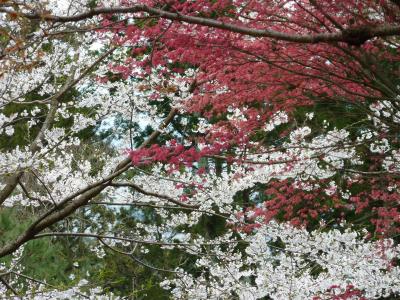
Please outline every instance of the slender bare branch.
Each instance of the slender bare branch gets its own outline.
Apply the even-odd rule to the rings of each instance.
[[[4,286],[18,297],[19,297],[19,293],[5,280],[1,275],[0,277],[0,281]]]
[[[144,190],[144,189],[137,185],[131,182],[117,182],[119,183],[114,183],[110,184],[110,186],[119,187],[128,187],[132,188],[142,194],[166,200],[179,206],[181,206],[187,208],[191,208],[195,209],[200,207],[197,205],[190,205],[186,204],[181,201],[174,199],[173,198],[166,195],[156,193]]]
[[[46,237],[68,236],[75,237],[83,237],[99,239],[106,239],[117,240],[135,243],[142,244],[152,245],[165,246],[193,246],[193,243],[171,243],[156,241],[141,240],[123,237],[112,236],[96,234],[88,233],[64,232],[46,232],[39,234],[35,235],[34,238],[35,239]],[[230,244],[235,244],[241,242],[246,242],[242,240],[228,240],[230,241],[211,243],[206,243],[196,244],[196,246],[204,246]]]

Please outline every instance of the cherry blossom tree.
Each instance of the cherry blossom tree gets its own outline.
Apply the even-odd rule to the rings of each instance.
[[[21,209],[29,212],[29,223],[21,232],[0,244],[0,257],[4,258],[0,278],[6,297],[23,293],[36,298],[105,297],[106,292],[88,285],[89,277],[60,292],[36,278],[27,278],[19,261],[25,245],[36,239],[80,238],[101,259],[108,253],[124,256],[151,269],[171,273],[160,283],[175,299],[256,299],[267,297],[279,299],[375,299],[399,295],[400,291],[398,258],[399,210],[399,67],[398,44],[400,32],[398,1],[321,1],[307,0],[273,1],[234,0],[226,1],[85,1],[7,1],[0,1],[1,58],[0,159],[0,203],[5,210]],[[144,256],[156,248],[187,258],[171,269],[166,270],[138,259],[138,253]],[[75,217],[81,210],[92,214],[97,206],[105,206],[112,215],[121,216],[118,207],[133,207],[133,227],[120,217],[105,225],[96,215],[92,219]],[[112,133],[110,146],[100,139],[102,130]],[[143,135],[143,123],[151,128]]]

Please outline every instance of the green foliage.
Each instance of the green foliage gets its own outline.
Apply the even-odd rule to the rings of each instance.
[[[45,278],[49,284],[58,285],[56,286],[68,284],[68,275],[66,272],[67,268],[71,263],[66,255],[68,252],[66,248],[60,243],[55,243],[50,239],[36,239],[38,240],[33,240],[26,244],[20,264],[25,267],[22,271],[23,274],[34,278]],[[31,222],[32,220],[24,209],[12,208],[5,208],[0,211],[0,245],[3,246],[16,238],[16,236],[23,232]],[[10,263],[12,257],[8,256],[0,260],[0,262]]]

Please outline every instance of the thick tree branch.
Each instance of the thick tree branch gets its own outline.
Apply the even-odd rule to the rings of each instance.
[[[374,37],[384,37],[400,35],[400,26],[387,24],[374,26],[362,26],[354,27],[337,32],[313,34],[293,34],[267,29],[257,29],[220,21],[213,19],[182,14],[168,11],[143,5],[136,5],[128,7],[108,7],[96,8],[79,14],[68,16],[57,16],[38,12],[30,13],[21,13],[5,8],[0,8],[0,12],[12,14],[20,15],[29,19],[63,23],[70,22],[75,22],[92,18],[99,15],[108,14],[120,14],[146,12],[152,16],[204,26],[216,28],[255,37],[264,37],[279,40],[298,43],[344,42],[354,45],[359,45]]]
[[[98,195],[107,187],[111,184],[112,180],[130,168],[131,164],[131,159],[128,157],[117,165],[112,174],[92,184],[65,198],[60,202],[58,204],[58,208],[54,207],[50,210],[41,216],[26,230],[12,242],[0,248],[0,257],[13,253],[16,250],[22,245],[35,237],[38,233],[75,212],[78,208],[87,204],[92,199]],[[174,118],[178,112],[178,108],[173,108],[158,128],[140,145],[139,149],[144,148],[153,143]],[[189,92],[193,92],[198,85],[196,81],[193,81],[189,89]]]
[[[55,208],[55,207],[42,215],[24,232],[12,242],[6,245],[0,249],[0,257],[10,254],[20,247],[20,246],[33,238],[37,233],[68,216],[74,212],[80,207],[87,204],[92,199],[101,193],[111,182],[115,178],[127,170],[131,166],[131,162],[130,158],[126,158],[116,167],[114,172],[108,176],[94,183],[63,199],[58,205],[59,209]],[[161,133],[164,128],[168,126],[178,111],[177,109],[172,109],[166,118],[160,126],[158,130],[154,131],[142,144],[140,148],[145,147],[153,142]],[[195,87],[195,84],[192,84],[192,91]]]

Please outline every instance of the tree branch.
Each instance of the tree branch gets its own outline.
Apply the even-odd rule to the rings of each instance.
[[[5,280],[1,275],[0,277],[0,282],[8,289],[18,297],[19,297],[19,293]]]
[[[187,208],[191,208],[195,209],[200,207],[197,205],[189,205],[175,199],[166,195],[156,193],[147,191],[135,184],[130,182],[121,182],[117,183],[111,183],[110,186],[119,187],[128,187],[132,188],[142,194],[149,196],[155,197],[166,200],[179,206],[181,206]]]
[[[80,207],[85,205],[92,199],[101,193],[105,188],[111,184],[112,180],[130,168],[131,164],[131,159],[127,157],[117,165],[112,174],[92,184],[65,198],[60,202],[58,204],[58,208],[54,207],[50,210],[38,218],[34,223],[30,225],[28,229],[20,235],[11,243],[0,248],[0,257],[2,257],[12,253],[25,243],[33,238],[44,229],[52,225],[68,216],[74,212]],[[139,149],[146,147],[156,140],[158,137],[174,118],[178,112],[178,108],[173,108],[156,131],[155,131],[140,145]],[[197,85],[197,81],[193,81],[188,92],[193,92]]]
[[[225,30],[255,37],[265,37],[278,40],[299,43],[343,42],[353,45],[358,45],[364,43],[365,41],[374,37],[384,37],[400,35],[400,25],[359,26],[346,29],[341,31],[330,33],[308,34],[293,34],[267,29],[257,29],[220,21],[213,19],[188,15],[166,11],[161,9],[151,7],[144,5],[136,5],[128,7],[106,7],[96,8],[79,14],[68,16],[57,16],[40,12],[28,13],[21,13],[5,8],[0,8],[0,12],[11,14],[19,15],[32,20],[40,20],[59,23],[74,22],[92,18],[99,15],[108,14],[122,14],[144,12],[154,16],[166,19],[178,21]]]
[[[88,233],[63,232],[46,232],[44,233],[38,234],[34,236],[34,239],[38,239],[44,237],[68,236],[77,237],[84,237],[100,239],[108,239],[124,241],[141,244],[153,245],[164,246],[192,246],[195,244],[188,243],[169,243],[157,241],[148,241],[129,238],[104,235]],[[210,246],[214,245],[233,244],[241,242],[246,242],[242,240],[229,240],[231,241],[212,243],[206,243],[196,244],[198,246]]]
[[[69,90],[73,87],[88,74],[91,70],[108,56],[113,53],[116,48],[114,47],[102,55],[93,63],[86,69],[82,73],[78,78],[74,79],[76,69],[73,69],[72,73],[65,83],[58,92],[51,97],[44,100],[51,100],[50,108],[45,120],[39,132],[34,140],[30,146],[30,150],[34,153],[40,149],[40,143],[43,138],[45,133],[51,126],[55,117],[58,107],[59,99]],[[17,185],[23,174],[23,171],[19,171],[7,178],[6,184],[4,188],[0,191],[0,205],[7,199],[14,190]]]

